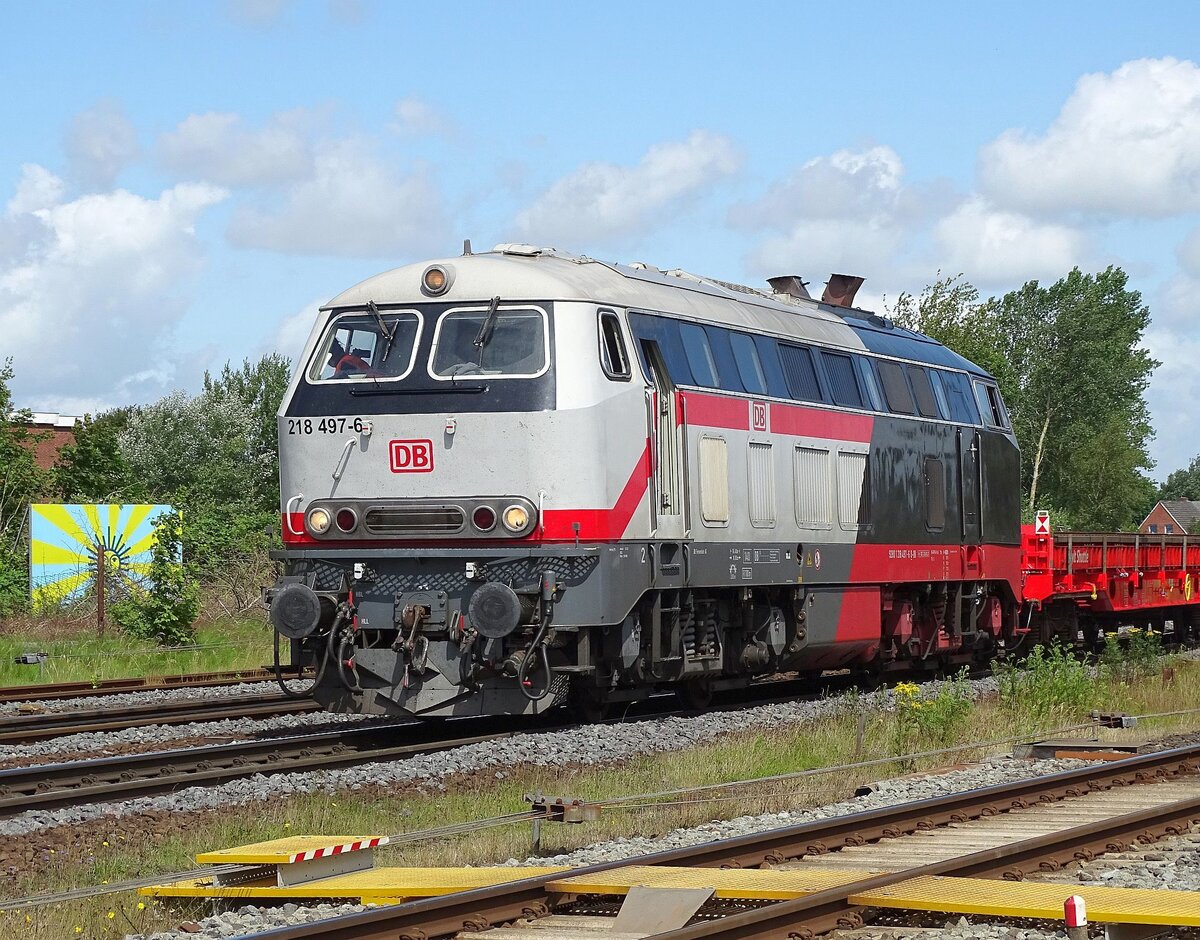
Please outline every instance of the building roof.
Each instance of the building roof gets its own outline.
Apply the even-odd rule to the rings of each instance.
[[[1200,501],[1188,500],[1172,500],[1168,501],[1161,501],[1161,504],[1174,520],[1190,534],[1200,521]]]
[[[81,416],[67,415],[55,413],[32,412],[31,417],[31,424],[41,427],[52,427],[58,429],[65,429],[72,428],[83,420]]]

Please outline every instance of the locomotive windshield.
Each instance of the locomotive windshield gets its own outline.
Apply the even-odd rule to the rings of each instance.
[[[435,336],[430,371],[435,378],[474,375],[517,377],[534,377],[544,372],[548,365],[548,348],[545,312],[530,308],[506,309],[500,308],[494,311],[475,309],[448,312],[440,319]]]
[[[374,311],[344,315],[334,320],[322,341],[309,372],[310,381],[355,380],[395,380],[407,376],[412,370],[421,320],[417,313],[410,311]]]

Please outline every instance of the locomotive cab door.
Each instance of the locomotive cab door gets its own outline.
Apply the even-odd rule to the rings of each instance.
[[[646,389],[646,400],[653,459],[652,526],[656,538],[675,539],[684,537],[686,528],[684,508],[682,423],[680,419],[678,396],[657,341],[641,338],[641,348],[651,383]]]

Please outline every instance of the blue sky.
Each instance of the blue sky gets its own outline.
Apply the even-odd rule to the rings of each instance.
[[[1192,411],[1200,388],[1194,308],[1200,265],[1200,13],[1189,3],[822,4],[442,3],[354,0],[27,4],[4,0],[0,36],[0,207],[0,357],[14,357],[17,404],[69,414],[155,399],[173,388],[197,389],[203,370],[275,349],[294,355],[318,304],[361,278],[399,264],[510,240],[532,241],[611,260],[637,260],[755,284],[777,273],[798,273],[819,285],[833,270],[865,275],[864,306],[919,289],[942,273],[961,273],[986,294],[1113,263],[1123,265],[1155,316],[1147,344],[1163,363],[1150,390],[1159,478],[1200,452]]]

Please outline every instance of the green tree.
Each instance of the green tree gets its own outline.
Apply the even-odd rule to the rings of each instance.
[[[46,438],[31,427],[28,410],[15,411],[8,383],[14,375],[11,358],[0,365],[0,615],[24,608],[28,597],[28,561],[26,548],[28,505],[43,497],[48,490],[49,475],[36,464],[35,445]]]
[[[1172,472],[1167,478],[1157,495],[1157,499],[1166,500],[1200,500],[1200,455],[1193,458],[1187,467]]]
[[[122,502],[133,487],[130,467],[120,447],[120,438],[136,409],[127,407],[104,412],[95,417],[88,415],[75,427],[74,441],[60,451],[53,470],[54,485],[59,497],[68,503],[109,502]]]
[[[148,575],[151,585],[144,590],[135,586],[128,596],[113,604],[111,610],[113,618],[127,634],[142,639],[153,640],[161,645],[175,646],[193,642],[195,638],[194,623],[200,608],[198,587],[187,575],[180,561],[182,549],[182,529],[179,514],[172,512],[160,516],[154,520],[155,540]]]

